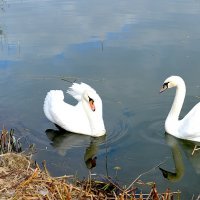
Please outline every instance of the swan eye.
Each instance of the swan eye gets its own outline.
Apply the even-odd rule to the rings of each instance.
[[[169,82],[167,82],[163,84],[163,88],[168,88],[168,86]]]
[[[88,96],[89,100],[90,103],[90,101],[94,102],[94,100]]]
[[[169,82],[165,82],[162,86],[160,90],[160,93],[164,92],[167,88],[168,89],[169,84],[168,86]]]

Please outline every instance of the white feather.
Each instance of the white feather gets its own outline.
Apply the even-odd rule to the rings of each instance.
[[[165,124],[165,128],[166,132],[176,137],[183,139],[200,142],[200,103],[199,103],[193,107],[190,111],[183,119],[179,120],[180,111],[181,111],[185,96],[186,92],[186,89],[184,81],[181,77],[177,76],[171,76],[165,80],[163,86],[161,90],[162,91],[166,90],[168,88],[176,87],[176,94],[170,111],[166,119]]]
[[[64,93],[60,90],[52,90],[48,92],[44,102],[44,112],[47,118],[52,122],[64,129],[71,132],[89,135],[96,137],[101,136],[105,134],[105,128],[102,115],[102,103],[101,99],[94,89],[88,85],[84,83],[79,84],[75,83],[68,89],[67,93],[73,96],[78,102],[75,106],[69,104],[64,101]],[[85,99],[89,96],[94,100],[95,107],[96,105],[96,110],[92,111],[89,106],[89,100]]]
[[[81,101],[82,95],[84,92],[84,91],[89,90],[95,93],[96,93],[96,91],[88,85],[84,83],[79,83],[81,84],[76,83],[72,83],[74,84],[70,87],[69,88],[67,91],[67,93],[74,97],[77,101]]]

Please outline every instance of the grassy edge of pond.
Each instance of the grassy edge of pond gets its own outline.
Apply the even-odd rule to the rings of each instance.
[[[0,199],[10,199],[14,200],[27,199],[46,199],[50,200],[77,199],[105,199],[122,200],[126,199],[141,200],[161,200],[181,199],[181,191],[172,191],[168,188],[163,192],[158,192],[156,185],[159,184],[154,182],[144,183],[139,180],[140,177],[146,173],[141,174],[127,187],[121,186],[110,177],[99,175],[92,175],[89,170],[89,174],[86,179],[80,180],[73,175],[66,175],[59,177],[52,177],[48,171],[44,160],[41,167],[32,160],[32,153],[29,151],[21,152],[21,146],[18,140],[15,139],[13,130],[9,131],[3,129],[1,133],[1,139],[0,146],[1,144],[0,167]],[[138,182],[140,182],[140,186],[138,188]]]

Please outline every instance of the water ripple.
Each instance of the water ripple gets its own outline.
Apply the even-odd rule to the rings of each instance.
[[[134,109],[130,108],[124,108],[123,115],[124,115],[123,119],[119,125],[112,132],[113,135],[110,136],[111,139],[114,139],[114,141],[120,140],[126,135],[127,139],[123,139],[128,141],[132,137],[133,140],[156,143],[163,144],[165,143],[164,138],[164,134],[165,132],[164,127],[165,115],[167,115],[167,112],[168,106],[162,102],[160,103],[156,103],[156,101],[150,101],[152,102],[147,102],[143,104],[139,107],[135,107]],[[126,141],[122,142],[126,143]]]
[[[108,131],[107,138],[106,137],[107,141],[107,145],[108,144],[110,145],[119,141],[127,135],[129,127],[128,123],[123,119],[120,119],[117,124],[118,125],[114,126],[113,130]]]

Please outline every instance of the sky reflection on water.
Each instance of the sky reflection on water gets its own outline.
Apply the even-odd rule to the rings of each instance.
[[[114,166],[120,166],[119,179],[124,183],[129,183],[139,174],[150,169],[167,158],[166,168],[170,169],[174,166],[171,149],[165,141],[164,126],[164,121],[172,102],[174,91],[170,91],[162,95],[158,94],[160,87],[167,76],[174,74],[182,76],[186,80],[187,92],[186,100],[181,115],[184,116],[199,99],[194,97],[200,95],[199,88],[200,84],[199,79],[200,69],[199,65],[200,39],[200,2],[195,0],[191,1],[149,1],[145,0],[139,1],[91,1],[83,2],[79,1],[27,0],[6,0],[0,5],[4,7],[0,12],[0,71],[1,75],[0,84],[1,93],[0,98],[0,114],[1,124],[14,128],[19,135],[26,135],[28,142],[35,143],[39,150],[35,158],[39,161],[46,159],[51,172],[56,175],[78,172],[79,175],[87,175],[87,168],[84,161],[84,155],[90,142],[88,139],[81,141],[80,145],[71,146],[66,154],[60,155],[46,135],[45,130],[56,128],[44,116],[42,108],[45,95],[51,89],[60,89],[65,90],[72,84],[61,79],[64,78],[70,81],[83,81],[93,86],[98,92],[103,100],[105,125],[107,130],[107,144],[104,142],[99,145],[97,153],[97,165],[93,170],[98,173],[106,173],[106,151],[108,155],[109,174],[115,175]],[[188,157],[183,154],[183,162],[185,166],[185,172],[183,178],[178,183],[173,183],[163,178],[160,171],[156,170],[147,176],[145,180],[159,182],[161,190],[169,187],[173,190],[181,189],[187,198],[199,194],[199,175],[192,166]],[[66,101],[76,103],[71,97],[66,96]],[[188,180],[194,184],[188,185]],[[197,155],[196,162],[200,162]]]

